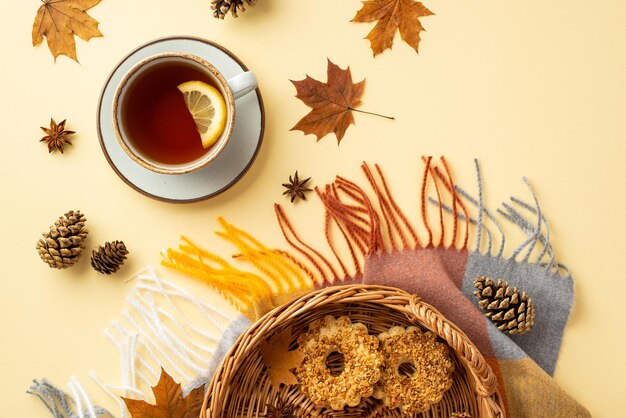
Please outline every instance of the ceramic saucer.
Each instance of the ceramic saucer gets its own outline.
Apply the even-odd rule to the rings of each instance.
[[[236,117],[234,131],[227,145],[217,158],[204,168],[188,174],[170,175],[155,173],[134,162],[123,150],[114,134],[112,116],[112,103],[116,88],[126,73],[136,64],[147,57],[164,52],[178,52],[194,54],[210,62],[228,79],[249,69],[233,54],[223,47],[206,40],[189,37],[172,37],[153,41],[137,48],[124,58],[113,71],[105,84],[99,101],[97,119],[98,133],[102,149],[111,166],[124,182],[145,195],[163,201],[178,203],[199,201],[216,195],[233,185],[244,175],[252,164],[259,150],[263,137],[265,118],[263,103],[259,89],[241,98],[236,101]]]

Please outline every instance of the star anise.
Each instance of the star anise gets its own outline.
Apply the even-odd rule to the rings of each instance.
[[[293,405],[289,405],[283,401],[278,401],[276,406],[269,404],[266,405],[268,411],[260,415],[260,417],[265,418],[296,418],[293,412],[294,407]]]
[[[310,177],[304,180],[300,180],[297,171],[296,171],[294,176],[289,176],[289,183],[284,183],[281,185],[287,189],[282,195],[290,195],[290,199],[292,204],[296,198],[300,198],[306,200],[305,192],[309,192],[313,190],[306,187],[306,183],[311,179]]]
[[[47,134],[39,141],[47,143],[49,152],[52,153],[55,149],[63,153],[63,146],[66,144],[72,145],[68,137],[76,133],[73,131],[65,130],[65,126],[66,120],[64,120],[58,124],[51,117],[50,124],[50,128],[40,127]]]

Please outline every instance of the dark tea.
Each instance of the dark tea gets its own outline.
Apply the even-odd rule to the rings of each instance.
[[[176,87],[182,83],[197,80],[215,86],[213,79],[204,71],[193,64],[178,60],[172,60],[154,64],[137,75],[127,86],[127,91],[120,101],[121,124],[128,140],[139,153],[160,164],[184,164],[202,157],[207,151],[202,145],[202,141],[192,116],[185,103],[183,95]]]

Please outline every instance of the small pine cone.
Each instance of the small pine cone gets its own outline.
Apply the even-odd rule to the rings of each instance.
[[[89,232],[85,229],[86,217],[79,211],[69,211],[57,220],[47,233],[42,234],[43,238],[38,241],[36,247],[40,257],[45,262],[52,268],[63,269],[73,266],[79,259],[85,246],[85,241]]]
[[[475,287],[479,290],[473,293],[479,300],[478,305],[497,327],[502,331],[509,334],[522,334],[530,330],[534,324],[535,317],[534,302],[527,296],[526,292],[521,292],[516,288],[511,289],[507,282],[500,279],[495,284],[492,279],[481,276],[474,280]]]
[[[234,18],[238,17],[237,10],[245,11],[244,0],[216,0],[212,0],[212,10],[214,10],[213,15],[215,18],[224,19],[225,15],[230,11]],[[255,0],[245,0],[245,2],[251,7],[255,5]]]
[[[91,258],[91,264],[94,269],[100,273],[109,275],[116,272],[123,264],[129,252],[122,241],[111,241],[113,242],[108,242],[98,248],[93,250]]]
[[[471,418],[471,416],[469,413],[465,412],[455,412],[449,417],[452,418]]]

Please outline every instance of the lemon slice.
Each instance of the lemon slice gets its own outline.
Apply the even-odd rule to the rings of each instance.
[[[178,85],[177,88],[183,93],[185,103],[193,118],[197,129],[201,136],[203,148],[207,148],[214,144],[220,136],[224,129],[227,115],[226,106],[223,98],[219,91],[212,86],[201,81],[190,81]]]

